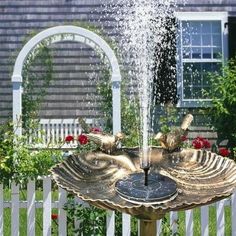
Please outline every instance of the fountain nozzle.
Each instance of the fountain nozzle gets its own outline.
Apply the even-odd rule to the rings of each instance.
[[[151,167],[145,167],[144,169],[143,167],[144,173],[144,185],[147,186],[148,186],[148,176],[149,168]]]

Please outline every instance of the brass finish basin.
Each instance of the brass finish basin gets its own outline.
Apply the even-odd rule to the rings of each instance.
[[[161,219],[167,212],[172,211],[184,210],[211,203],[229,196],[232,194],[236,186],[236,165],[234,161],[205,150],[183,149],[178,152],[174,152],[170,153],[159,147],[152,147],[151,154],[151,172],[158,173],[167,176],[176,181],[177,185],[178,195],[174,200],[158,204],[145,203],[135,204],[122,199],[115,190],[115,185],[116,181],[127,176],[132,173],[137,172],[143,172],[140,168],[139,148],[126,148],[120,149],[111,155],[101,152],[92,152],[78,156],[75,155],[68,158],[68,159],[52,168],[53,177],[59,186],[75,194],[81,199],[101,208],[115,210],[133,215],[143,220],[154,220]]]

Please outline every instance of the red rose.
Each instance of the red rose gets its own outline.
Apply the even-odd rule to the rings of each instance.
[[[82,134],[78,136],[78,140],[81,145],[87,144],[88,142],[88,137],[86,135]]]
[[[101,129],[97,127],[94,127],[90,129],[90,132],[93,133],[100,133],[101,131]]]
[[[181,141],[183,142],[187,140],[187,136],[183,135],[182,137],[181,135]]]
[[[58,214],[51,214],[51,219],[53,220],[57,220],[58,218]]]
[[[195,149],[199,149],[203,148],[203,142],[201,140],[197,139],[195,139],[192,143],[192,144]]]
[[[74,141],[74,137],[70,135],[68,135],[67,137],[66,135],[65,142],[69,142]]]
[[[203,140],[203,147],[206,148],[210,148],[211,146],[210,142],[208,140],[204,139]]]
[[[219,148],[219,154],[224,157],[226,157],[230,155],[230,151],[226,148]]]

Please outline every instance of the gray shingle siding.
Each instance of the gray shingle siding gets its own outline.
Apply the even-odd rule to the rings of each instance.
[[[58,25],[68,24],[72,24],[77,21],[90,22],[98,26],[102,25],[108,36],[117,35],[120,33],[112,31],[113,27],[113,19],[109,16],[104,16],[104,10],[100,2],[107,0],[43,0],[39,1],[29,0],[1,0],[0,3],[0,123],[11,117],[12,104],[11,77],[11,72],[13,68],[14,59],[17,51],[21,50],[25,36],[33,31],[38,32],[46,28]],[[97,58],[91,59],[92,52],[91,48],[73,43],[60,43],[53,45],[54,65],[54,75],[55,79],[52,84],[48,89],[49,94],[45,98],[40,112],[40,116],[46,118],[72,118],[80,115],[90,117],[94,117],[99,116],[100,99],[95,92],[95,84],[88,78],[94,71],[94,67],[90,67],[91,61],[94,66],[100,60]],[[179,11],[228,11],[230,16],[236,16],[236,4],[235,0],[222,1],[218,0],[190,0],[184,5],[179,0]],[[91,99],[90,94],[94,94]]]

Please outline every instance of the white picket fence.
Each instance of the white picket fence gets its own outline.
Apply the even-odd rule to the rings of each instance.
[[[75,119],[41,119],[39,120],[39,124],[37,128],[31,130],[31,135],[29,138],[29,144],[33,144],[35,148],[61,148],[63,149],[74,148],[78,145],[76,139],[68,144],[64,142],[66,136],[71,135],[75,137],[82,133],[82,129],[78,119],[77,118]],[[91,127],[96,127],[100,128],[104,126],[103,122],[101,120],[97,119],[85,119],[86,124]],[[39,142],[35,145],[33,141],[31,141],[38,138]]]
[[[50,236],[51,234],[52,221],[51,219],[52,209],[58,209],[58,236],[67,236],[67,220],[66,211],[62,209],[67,201],[67,192],[59,187],[58,192],[58,200],[52,202],[52,193],[51,188],[52,184],[50,176],[42,178],[43,184],[43,200],[36,201],[36,190],[35,188],[36,184],[34,180],[30,180],[27,185],[27,201],[20,200],[20,187],[14,183],[11,184],[11,200],[9,201],[4,200],[3,195],[3,185],[0,185],[0,236],[4,236],[4,208],[11,208],[11,236],[19,236],[19,224],[20,209],[23,208],[27,209],[27,236],[35,236],[36,222],[35,218],[36,212],[36,208],[43,208],[42,235],[45,236]],[[227,200],[223,200],[216,203],[216,214],[217,236],[221,236],[225,235],[225,219],[224,206],[226,205],[231,206],[231,218],[232,236],[236,236],[236,193],[232,197]],[[209,216],[208,212],[209,210],[208,206],[201,207],[201,235],[206,236],[212,234],[209,231]],[[192,210],[187,210],[185,213],[185,235],[188,236],[194,235],[193,230],[194,223]],[[107,214],[107,236],[111,236],[115,235],[115,219],[114,212],[108,211]],[[126,236],[130,235],[131,229],[131,216],[123,213],[122,218],[122,235]],[[178,212],[170,212],[170,226],[173,233],[178,232]],[[157,220],[157,236],[162,232],[162,222]]]

